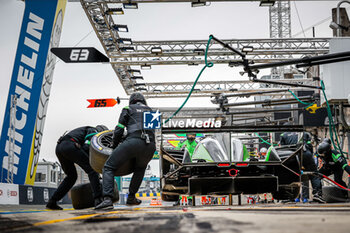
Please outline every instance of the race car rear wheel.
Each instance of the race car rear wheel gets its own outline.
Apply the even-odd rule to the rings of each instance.
[[[111,148],[113,132],[113,130],[107,130],[109,131],[104,131],[99,133],[92,137],[90,147],[89,154],[90,152],[90,164],[93,169],[97,172],[101,173],[105,163],[113,151],[113,148]],[[122,176],[130,174],[134,171],[135,163],[133,160],[127,160],[124,165],[114,172],[115,177],[116,176]]]
[[[274,199],[279,200],[292,200],[294,201],[298,196],[300,192],[300,183],[296,182],[288,185],[279,185],[278,188],[279,190],[273,193],[272,194]]]
[[[173,195],[163,194],[162,192],[161,197],[161,198],[163,201],[174,202],[179,200],[179,195]]]

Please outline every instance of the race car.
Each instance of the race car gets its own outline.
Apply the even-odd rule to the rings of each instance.
[[[301,146],[292,148],[280,148],[270,147],[264,159],[251,158],[244,144],[239,139],[231,137],[229,133],[223,134],[212,134],[199,141],[189,163],[183,159],[189,156],[187,151],[180,151],[173,148],[161,146],[160,155],[160,163],[161,185],[162,199],[165,201],[176,201],[179,195],[214,195],[247,194],[272,193],[275,199],[294,199],[298,194],[300,190],[300,170],[298,156],[302,150]]]

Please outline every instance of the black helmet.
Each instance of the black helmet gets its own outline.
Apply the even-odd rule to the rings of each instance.
[[[328,138],[326,138],[322,141],[325,142],[331,145],[332,143],[330,139]]]
[[[303,139],[304,143],[308,143],[311,142],[312,138],[310,133],[308,132],[304,132],[303,135]]]
[[[98,125],[94,128],[96,128],[97,132],[102,132],[108,130],[108,128],[104,125]]]
[[[330,151],[331,149],[331,144],[328,143],[324,141],[321,143],[320,143],[317,149],[318,153],[320,154],[324,154]]]
[[[131,94],[129,101],[129,105],[134,104],[138,103],[136,102],[141,102],[142,104],[147,105],[145,97],[140,93],[138,92]]]

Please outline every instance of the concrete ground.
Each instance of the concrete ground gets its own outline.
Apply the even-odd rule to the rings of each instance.
[[[173,207],[171,203],[165,203],[161,206],[150,206],[148,202],[136,207],[116,205],[113,211],[96,211],[92,209],[75,210],[69,205],[65,205],[63,211],[51,211],[45,210],[44,206],[0,206],[0,232],[126,232],[154,232],[158,233],[165,232],[227,232],[248,233],[252,232],[267,233],[281,232],[286,233],[303,233],[322,232],[343,233],[350,232],[350,204],[267,204],[220,206],[211,206],[193,207],[183,206]]]

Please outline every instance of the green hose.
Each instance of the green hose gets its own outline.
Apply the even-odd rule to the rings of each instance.
[[[343,156],[344,154],[340,146],[339,140],[338,137],[334,123],[332,114],[330,106],[328,100],[326,96],[325,90],[325,86],[323,80],[321,80],[321,86],[324,97],[326,102],[327,107],[327,111],[329,120],[329,122],[330,138],[335,149],[340,151]],[[334,133],[337,144],[334,142],[333,133]]]
[[[271,146],[272,145],[272,146],[276,146],[279,144],[275,144],[273,145],[267,141],[262,138],[258,133],[255,133],[256,137],[257,135],[258,137],[262,142],[267,144]]]
[[[179,111],[181,111],[181,110],[187,102],[191,95],[197,83],[197,82],[205,69],[208,67],[213,67],[214,64],[211,62],[208,63],[207,60],[207,55],[210,43],[212,39],[212,36],[209,36],[209,39],[206,47],[205,56],[205,65],[201,70],[198,75],[187,97],[181,106],[163,123],[166,123],[175,116],[176,116]]]
[[[294,97],[298,102],[302,104],[307,105],[305,108],[307,108],[312,105],[313,105],[313,103],[309,103],[301,101],[295,94],[296,93],[294,93],[290,90],[288,90]]]

